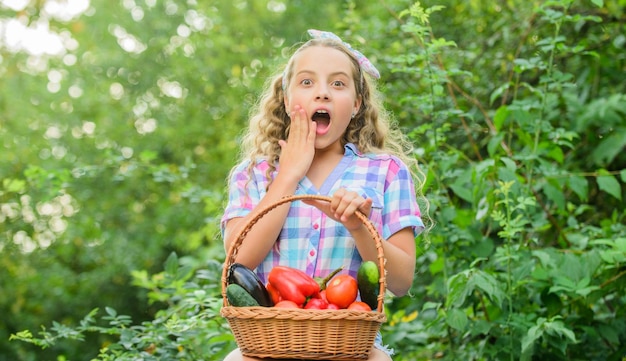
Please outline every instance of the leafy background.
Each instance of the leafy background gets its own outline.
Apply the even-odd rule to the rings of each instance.
[[[211,1],[93,0],[80,14],[63,14],[56,5],[81,2],[0,1],[0,315],[0,360],[220,360],[236,345],[220,315],[220,266],[225,256],[217,225],[224,202],[226,174],[235,161],[246,116],[269,75],[278,70],[295,43],[305,40],[307,28],[329,29],[365,52],[383,73],[380,85],[389,109],[416,144],[416,155],[426,174],[425,192],[434,228],[418,239],[417,274],[410,296],[387,299],[388,322],[382,328],[385,341],[397,350],[396,360],[624,360],[626,356],[626,234],[624,202],[626,177],[626,50],[626,0],[501,1],[301,1],[215,0]],[[36,55],[10,41],[7,34],[16,21],[28,27],[46,26],[61,39],[62,51]]]

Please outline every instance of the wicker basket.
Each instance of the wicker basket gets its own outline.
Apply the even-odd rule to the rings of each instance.
[[[372,311],[343,310],[314,310],[265,307],[235,307],[228,304],[226,293],[228,268],[233,264],[244,238],[254,224],[263,216],[280,205],[297,200],[312,199],[330,201],[330,197],[314,195],[296,195],[285,197],[256,214],[238,235],[228,251],[222,275],[222,293],[224,305],[220,313],[228,321],[241,352],[245,356],[264,358],[314,360],[368,360],[377,333],[382,323],[387,320],[383,310],[383,302],[386,286],[382,240],[376,229],[366,216],[357,211],[357,215],[375,240],[378,254],[378,264],[381,276],[377,309]]]

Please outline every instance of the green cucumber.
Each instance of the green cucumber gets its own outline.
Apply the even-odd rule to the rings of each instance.
[[[237,307],[242,307],[259,306],[259,304],[244,288],[237,284],[229,284],[226,289],[226,293],[227,299],[230,305]]]
[[[374,310],[378,308],[378,298],[380,291],[380,283],[379,285],[380,275],[377,264],[372,261],[366,261],[361,264],[357,273],[357,282],[361,300],[370,306]]]

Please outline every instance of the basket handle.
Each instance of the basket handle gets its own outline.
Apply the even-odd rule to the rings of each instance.
[[[320,200],[329,202],[333,199],[327,196],[306,194],[301,195],[293,195],[284,197],[257,212],[241,230],[227,251],[225,262],[222,273],[222,294],[224,306],[228,306],[226,294],[227,280],[227,275],[229,267],[234,263],[238,252],[243,240],[250,230],[261,218],[274,209],[283,204],[299,200]],[[383,301],[386,289],[386,285],[385,262],[382,238],[371,221],[361,212],[357,210],[355,214],[364,225],[375,241],[377,250],[377,258],[380,277],[379,282],[379,290],[377,311],[382,313],[383,307]]]

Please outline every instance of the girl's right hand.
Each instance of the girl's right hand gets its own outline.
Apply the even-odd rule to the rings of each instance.
[[[332,219],[343,224],[350,232],[361,228],[363,224],[355,214],[357,210],[361,212],[368,218],[371,212],[373,200],[370,198],[364,198],[356,192],[348,190],[344,188],[339,188],[332,196],[330,202],[314,200],[304,200],[303,202],[314,206],[323,212]]]
[[[304,109],[300,106],[296,105],[290,114],[291,124],[287,140],[279,140],[279,144],[281,148],[281,152],[279,160],[279,175],[285,176],[292,175],[298,183],[306,174],[313,160],[315,152],[316,123],[309,119]]]

